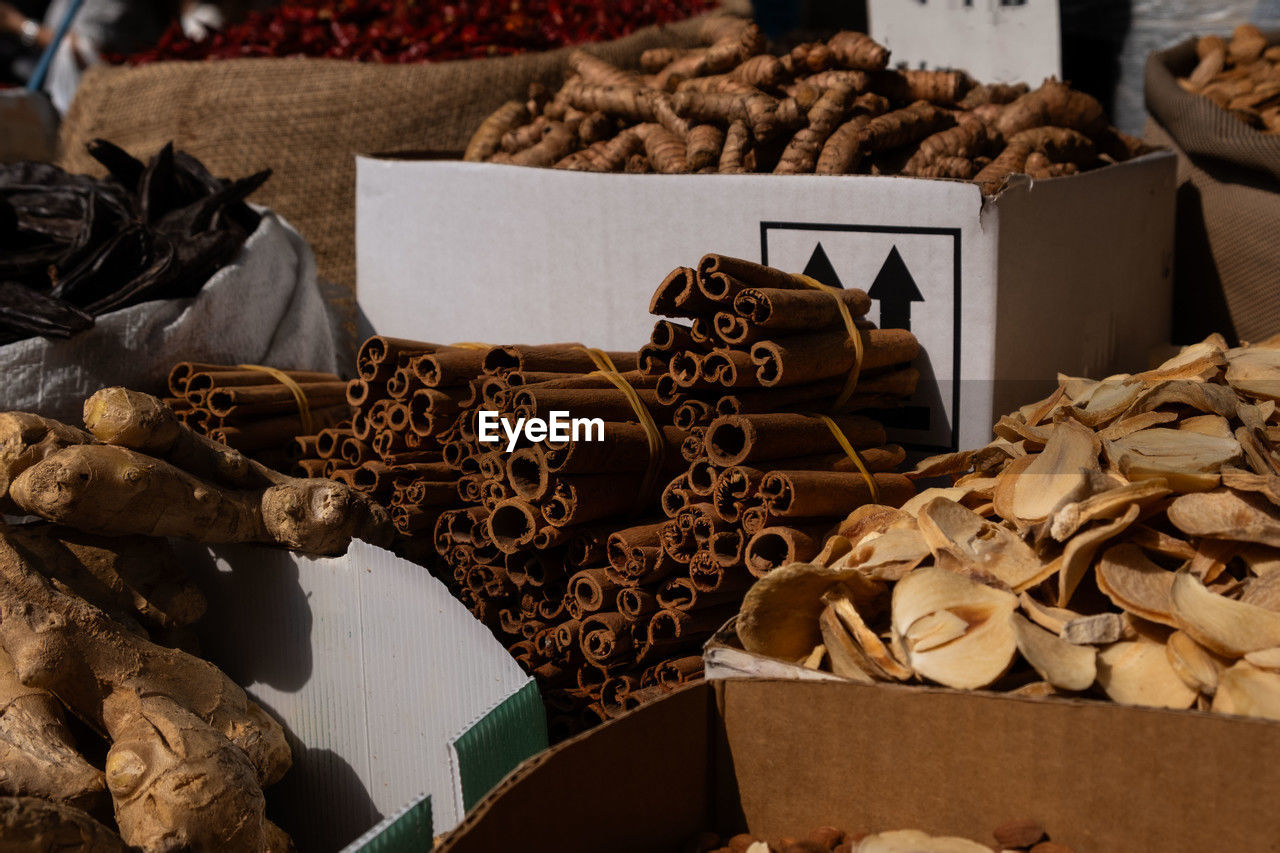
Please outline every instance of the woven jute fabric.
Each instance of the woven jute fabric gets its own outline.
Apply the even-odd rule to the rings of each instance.
[[[1145,141],[1173,149],[1178,155],[1178,204],[1176,241],[1174,330],[1177,342],[1189,342],[1217,330],[1239,340],[1258,341],[1280,332],[1280,136],[1260,133],[1208,99],[1182,90],[1176,79],[1187,75],[1196,65],[1194,38],[1169,49],[1150,55],[1145,71],[1146,102],[1150,116]],[[1270,42],[1280,41],[1280,33],[1270,33]]]
[[[486,59],[407,65],[304,58],[166,62],[134,67],[96,67],[89,71],[62,126],[59,143],[61,165],[69,170],[100,174],[103,169],[86,154],[85,143],[96,137],[106,138],[138,156],[148,156],[169,141],[203,161],[214,174],[236,178],[269,167],[275,173],[253,200],[279,212],[313,244],[320,276],[355,292],[354,229],[355,155],[403,151],[461,152],[482,120],[505,101],[524,97],[535,80],[556,88],[562,81],[571,47],[548,52]],[[694,46],[704,15],[670,25],[648,27],[615,41],[583,45],[583,49],[620,65],[634,64],[642,51],[657,46]],[[734,0],[707,14],[750,13],[749,2]]]

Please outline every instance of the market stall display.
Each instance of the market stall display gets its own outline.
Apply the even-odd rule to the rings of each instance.
[[[66,338],[92,327],[95,317],[149,300],[191,297],[234,255],[258,226],[259,216],[243,202],[269,178],[269,170],[231,182],[213,177],[198,160],[168,145],[144,164],[108,141],[97,139],[87,149],[111,174],[106,181],[68,173],[52,165],[25,161],[0,167],[0,345],[39,335]]]
[[[925,681],[961,689],[1002,689],[1028,696],[1095,695],[1128,704],[1202,709],[1280,719],[1280,682],[1273,648],[1280,644],[1272,576],[1280,555],[1280,420],[1276,405],[1280,376],[1280,340],[1231,349],[1218,337],[1190,347],[1153,370],[1098,381],[1064,376],[1050,398],[1024,406],[995,424],[996,440],[984,448],[924,460],[913,477],[955,476],[954,486],[926,489],[899,508],[855,508],[812,562],[796,562],[769,573],[746,596],[736,629],[745,650],[864,681]]]
[[[1142,152],[1142,143],[1108,126],[1102,107],[1094,98],[1052,78],[1033,91],[1027,85],[978,85],[962,71],[890,70],[889,51],[860,32],[842,31],[824,42],[806,43],[779,57],[767,53],[760,29],[747,21],[721,19],[706,48],[647,51],[640,60],[644,74],[622,69],[583,52],[570,56],[571,75],[554,98],[535,91],[527,102],[509,101],[480,125],[465,154],[467,160],[601,172],[845,174],[864,173],[975,180],[988,193],[997,192],[1010,174],[1025,173],[1037,178],[1056,177],[1128,159]]]
[[[870,297],[738,259],[708,254],[696,268],[678,267],[656,289],[652,312],[693,322],[657,321],[651,343],[635,353],[607,353],[570,343],[529,346],[442,345],[375,337],[363,345],[347,400],[356,408],[350,427],[298,438],[302,472],[347,482],[387,505],[397,529],[421,551],[427,542],[448,567],[447,583],[542,685],[558,735],[611,716],[699,674],[699,646],[735,609],[756,568],[798,551],[810,555],[847,503],[904,502],[915,490],[905,477],[889,472],[905,458],[902,448],[887,444],[881,423],[858,412],[894,405],[915,390],[917,342],[906,330],[877,330],[865,319]],[[577,419],[599,418],[599,432],[519,437],[499,431],[498,420],[548,419],[557,411]]]

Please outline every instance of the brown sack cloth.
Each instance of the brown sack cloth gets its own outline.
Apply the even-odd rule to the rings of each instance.
[[[354,232],[355,154],[405,150],[461,152],[479,123],[506,100],[523,97],[534,80],[558,89],[571,47],[553,51],[487,59],[404,65],[309,58],[220,60],[204,62],[165,62],[135,67],[95,67],[88,72],[61,128],[60,165],[73,172],[102,173],[101,167],[86,153],[85,144],[96,136],[107,139],[144,159],[169,141],[203,161],[214,175],[240,175],[271,167],[274,175],[254,199],[280,213],[313,244],[320,276],[355,292]],[[695,46],[702,15],[676,24],[646,27],[616,41],[582,45],[583,49],[618,64],[634,64],[645,49],[661,46]],[[751,13],[747,0],[730,0],[708,14]]]
[[[1175,269],[1174,328],[1175,342],[1186,343],[1201,339],[1213,331],[1233,332],[1238,340],[1259,341],[1280,332],[1280,136],[1264,134],[1244,123],[1205,97],[1186,92],[1176,83],[1196,66],[1195,38],[1149,56],[1145,71],[1146,106],[1151,115],[1144,141],[1172,148],[1178,155],[1178,201]],[[1269,33],[1270,43],[1280,41],[1280,33]]]

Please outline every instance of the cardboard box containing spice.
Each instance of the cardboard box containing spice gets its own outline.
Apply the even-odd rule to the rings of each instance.
[[[709,251],[751,259],[836,284],[868,290],[874,301],[869,318],[882,328],[907,327],[922,341],[921,392],[903,412],[893,438],[925,452],[981,445],[998,415],[1051,388],[1057,372],[1099,376],[1147,363],[1150,348],[1169,342],[1174,168],[1172,156],[1155,152],[1127,162],[1069,177],[1040,181],[1018,178],[996,197],[984,197],[975,184],[899,177],[835,176],[597,174],[431,159],[361,157],[357,167],[357,258],[360,304],[373,329],[382,334],[420,339],[543,342],[584,339],[607,349],[634,349],[647,340],[651,327],[646,310],[653,285],[670,271],[671,258],[698,257]]]
[[[1050,702],[921,688],[743,679],[693,685],[535,757],[516,770],[437,848],[444,853],[502,850],[623,851],[676,850],[708,829],[724,837],[743,830],[774,840],[830,824],[856,833],[910,828],[993,843],[992,830],[1014,818],[1036,821],[1061,845],[1093,853],[1141,851],[1273,850],[1280,823],[1263,793],[1280,778],[1269,752],[1280,732],[1275,722],[1067,701]]]

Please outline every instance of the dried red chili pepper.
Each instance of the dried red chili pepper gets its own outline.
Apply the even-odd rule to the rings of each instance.
[[[675,22],[712,8],[715,0],[458,0],[444,3],[433,0],[288,0],[271,11],[251,13],[246,20],[196,42],[185,37],[176,22],[152,48],[129,57],[112,57],[113,61],[140,64],[162,60],[194,60],[260,56],[314,56],[377,62],[418,62],[476,58],[552,49],[568,45],[619,38],[647,25]]]

